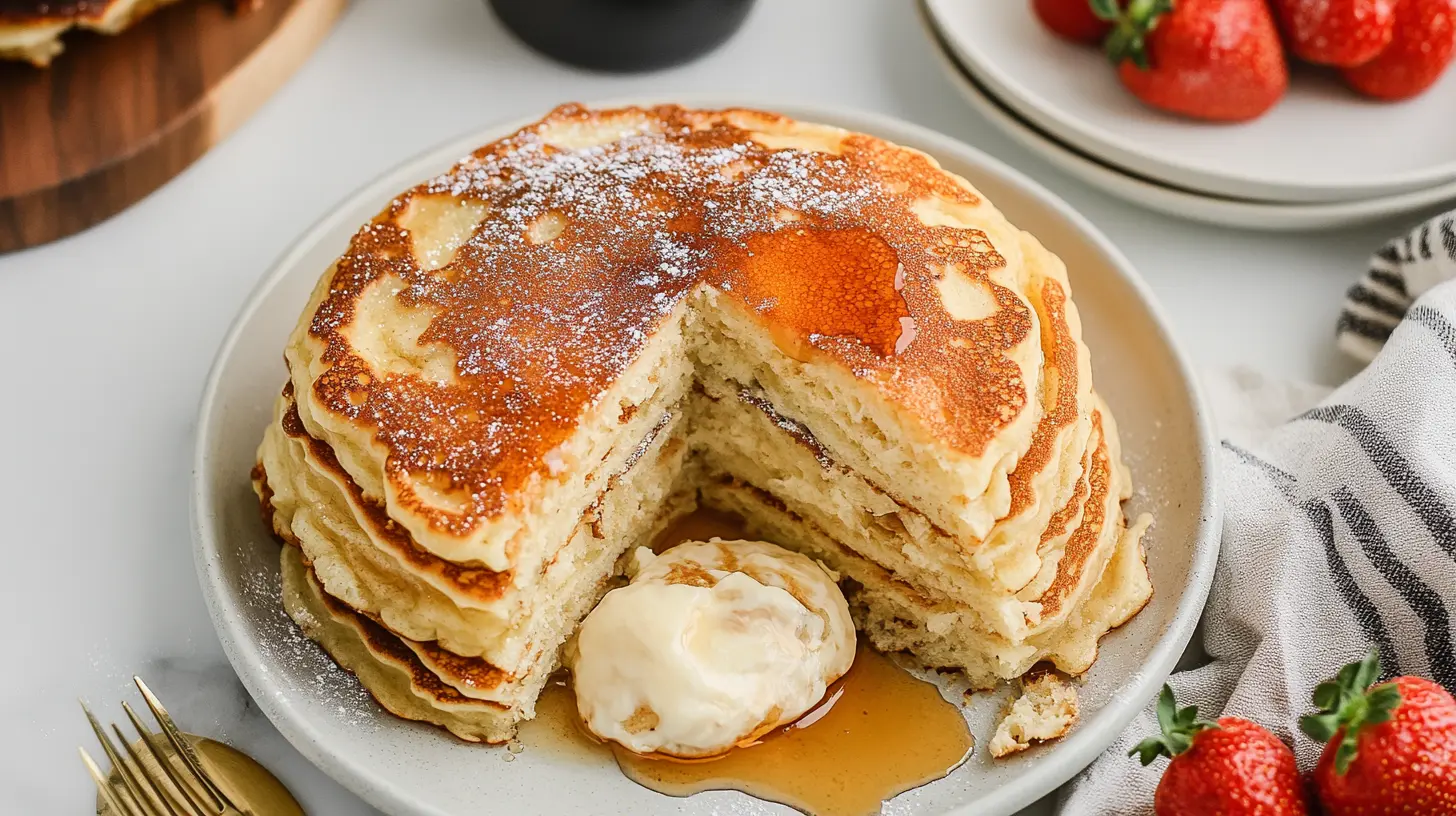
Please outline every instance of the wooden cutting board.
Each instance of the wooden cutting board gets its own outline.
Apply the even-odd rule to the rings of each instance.
[[[65,35],[65,51],[43,70],[24,63],[0,63],[0,253],[41,244],[78,232],[126,208],[175,176],[236,128],[300,66],[329,30],[348,0],[267,0],[255,11],[236,16],[224,0],[187,0],[163,9],[115,37],[76,31]]]

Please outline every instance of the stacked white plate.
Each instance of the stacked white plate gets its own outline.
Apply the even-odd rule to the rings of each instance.
[[[1008,135],[1071,174],[1110,193],[1167,214],[1228,226],[1272,230],[1328,228],[1421,210],[1456,201],[1456,68],[1419,98],[1401,103],[1384,103],[1360,98],[1327,72],[1295,66],[1287,96],[1263,118],[1244,124],[1204,123],[1168,115],[1145,106],[1125,90],[1100,50],[1067,42],[1050,33],[1036,19],[1027,0],[920,0],[927,31],[950,79],[972,105]]]

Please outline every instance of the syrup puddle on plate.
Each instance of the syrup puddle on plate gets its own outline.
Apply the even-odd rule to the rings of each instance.
[[[720,758],[693,763],[641,757],[614,745],[612,750],[624,774],[645,787],[673,796],[686,796],[703,791],[730,789],[778,802],[810,814],[877,814],[885,800],[947,775],[967,759],[974,742],[960,709],[944,700],[936,686],[915,677],[872,649],[861,646],[851,671],[830,689],[824,701],[795,723],[774,731],[752,746],[737,748]]]
[[[879,813],[885,800],[948,775],[969,757],[974,741],[960,709],[943,699],[936,686],[917,678],[874,650],[861,645],[851,671],[829,689],[823,702],[793,724],[778,729],[751,746],[736,748],[720,758],[693,762],[641,756],[593,739],[579,722],[573,691],[563,679],[553,680],[537,702],[537,718],[526,724],[520,738],[528,750],[544,741],[571,740],[581,749],[601,754],[610,751],[625,776],[649,789],[678,798],[713,790],[736,790],[816,816],[866,816]]]
[[[737,790],[817,816],[863,816],[879,813],[883,803],[897,795],[946,776],[967,760],[975,743],[960,708],[944,699],[936,685],[919,679],[861,642],[851,671],[829,688],[823,701],[793,724],[777,729],[750,746],[737,748],[718,758],[694,762],[646,757],[594,740],[580,723],[572,690],[563,679],[553,680],[537,703],[537,718],[524,725],[520,740],[529,748],[541,741],[571,740],[580,751],[611,752],[624,775],[651,790],[679,798],[710,790]],[[674,524],[653,543],[658,551],[686,540],[743,538],[743,522],[731,515],[699,510]]]

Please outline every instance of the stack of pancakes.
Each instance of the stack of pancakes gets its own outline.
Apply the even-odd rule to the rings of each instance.
[[[74,26],[107,34],[117,34],[151,12],[178,0],[0,0],[0,59],[24,60],[38,66],[47,66],[52,59],[63,51],[62,36]]]
[[[466,739],[503,740],[528,716],[565,640],[614,580],[618,559],[700,505],[741,514],[756,535],[818,558],[839,575],[859,627],[880,650],[907,650],[928,665],[960,669],[979,688],[1020,676],[1040,660],[1077,674],[1093,663],[1099,637],[1137,612],[1151,595],[1140,540],[1146,521],[1128,525],[1120,505],[1131,489],[1112,416],[1096,395],[1064,264],[931,157],[868,136],[748,110],[588,109],[568,105],[391,201],[322,277],[285,352],[289,375],[253,476],[267,516],[284,541],[285,602],[292,616],[392,712],[442,725]]]

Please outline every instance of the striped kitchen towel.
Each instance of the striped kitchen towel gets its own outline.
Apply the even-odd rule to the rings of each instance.
[[[1427,221],[1404,236],[1391,241],[1371,258],[1369,270],[1347,293],[1345,304],[1337,325],[1337,343],[1342,350],[1366,364],[1373,359],[1417,298],[1445,280],[1456,279],[1456,210]]]
[[[1456,654],[1452,615],[1456,615],[1456,282],[1437,284],[1412,304],[1405,318],[1370,343],[1385,347],[1362,373],[1312,406],[1300,402],[1312,392],[1267,386],[1250,377],[1234,378],[1236,392],[1219,394],[1222,402],[1279,403],[1286,419],[1254,433],[1220,416],[1223,432],[1237,434],[1223,444],[1220,460],[1224,521],[1220,559],[1203,622],[1208,665],[1174,674],[1170,681],[1181,704],[1197,704],[1202,716],[1238,715],[1263,724],[1293,747],[1302,769],[1312,768],[1322,748],[1297,730],[1297,716],[1310,710],[1313,687],[1374,646],[1387,675],[1408,673],[1430,677],[1456,692]],[[1059,812],[1065,816],[1152,813],[1153,793],[1167,761],[1145,768],[1125,754],[1140,740],[1158,731],[1151,704],[1095,763],[1063,791]],[[1440,235],[1452,235],[1449,216],[1383,256],[1382,291],[1413,293],[1428,280],[1413,273],[1413,264],[1434,263]]]

